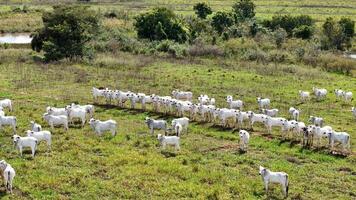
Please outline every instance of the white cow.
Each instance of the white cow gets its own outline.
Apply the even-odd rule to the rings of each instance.
[[[250,137],[250,134],[245,130],[241,130],[239,131],[240,141],[240,149],[244,151],[245,151],[248,146],[249,141]]]
[[[13,180],[16,174],[15,171],[10,164],[3,160],[1,160],[0,163],[0,171],[2,172],[1,176],[2,176],[4,180],[4,184],[7,192],[10,192],[12,195],[12,192]]]
[[[69,130],[68,129],[68,117],[65,115],[61,115],[57,116],[51,115],[47,113],[46,113],[43,115],[44,121],[45,119],[53,131],[55,125],[56,126],[60,125],[64,126],[65,131]]]
[[[5,100],[0,100],[0,107],[7,108],[10,110],[11,113],[13,109],[12,101],[9,99],[3,99]]]
[[[267,108],[269,108],[270,104],[270,99],[266,98],[263,99],[259,97],[257,99],[258,104],[260,109]]]
[[[0,129],[2,129],[2,126],[11,126],[13,130],[13,132],[17,132],[16,131],[17,120],[16,117],[12,116],[0,116]]]
[[[288,174],[284,172],[273,172],[268,169],[265,168],[261,166],[259,168],[259,173],[261,176],[264,183],[266,194],[268,191],[268,187],[269,183],[279,183],[282,187],[283,192],[286,198],[288,195],[289,184],[288,181]]]
[[[310,92],[306,91],[299,90],[299,95],[302,102],[303,102],[310,99]]]
[[[21,158],[22,156],[23,148],[26,147],[30,147],[32,152],[32,157],[36,156],[35,155],[35,152],[37,147],[38,141],[36,138],[32,137],[21,137],[18,135],[14,135],[12,138],[14,144],[20,152]]]
[[[163,149],[166,149],[166,146],[169,145],[174,146],[176,150],[180,150],[180,143],[179,145],[180,138],[176,136],[164,136],[160,134],[158,134],[157,138],[159,141]]]
[[[100,136],[101,136],[104,131],[109,131],[113,134],[111,135],[114,136],[116,135],[117,126],[117,122],[113,120],[109,120],[105,121],[96,120],[93,118],[91,118],[89,122],[90,125],[95,132]]]
[[[33,137],[37,139],[39,141],[37,142],[46,141],[48,149],[50,150],[51,148],[51,140],[52,142],[51,138],[52,138],[51,132],[47,131],[39,131],[37,132],[29,130],[27,131],[26,132],[27,136],[29,137]]]
[[[42,130],[42,126],[41,125],[34,122],[35,121],[30,121],[30,126],[32,131],[37,132],[41,131]]]

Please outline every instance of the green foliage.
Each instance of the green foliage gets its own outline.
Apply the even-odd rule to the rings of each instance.
[[[47,61],[54,61],[66,58],[71,60],[77,58],[82,58],[90,55],[91,49],[89,42],[96,37],[99,29],[99,17],[85,6],[54,6],[53,11],[44,13],[43,18],[44,27],[31,35],[34,37],[31,43],[32,49],[39,52],[43,49],[46,62]]]
[[[139,38],[143,38],[151,40],[163,40],[167,39],[172,40],[179,42],[185,42],[188,38],[188,32],[189,32],[185,26],[172,11],[166,8],[156,8],[152,10],[152,11],[138,15],[135,20],[134,26],[137,32]]]
[[[308,30],[311,30],[314,23],[311,17],[307,15],[294,16],[288,15],[276,15],[278,16],[273,16],[271,20],[267,20],[263,21],[263,25],[266,27],[272,29],[270,30],[275,30],[279,28],[283,28],[288,34],[288,36],[293,36],[293,31],[299,29],[301,26],[309,26]],[[305,27],[304,27],[304,31],[306,31]]]
[[[281,48],[281,47],[283,43],[286,39],[287,37],[287,33],[284,29],[280,28],[279,28],[275,30],[273,34],[276,46],[278,47],[276,48]]]
[[[231,14],[231,13],[219,11],[215,13],[216,14],[212,17],[212,21],[211,24],[214,29],[220,34],[226,29],[234,24],[234,20]]]
[[[294,29],[293,30],[293,36],[297,38],[308,39],[310,39],[312,37],[313,33],[313,27],[311,26],[305,25],[303,25],[298,27]]]
[[[194,9],[197,16],[202,19],[206,19],[206,17],[211,14],[212,14],[212,9],[207,4],[203,2],[204,3],[198,3],[195,5],[194,5],[193,9]]]
[[[349,18],[342,17],[344,18],[341,18],[339,22],[338,22],[340,27],[341,27],[343,33],[345,37],[350,38],[352,38],[354,36],[355,32],[355,22]]]
[[[325,22],[322,27],[322,32],[323,34],[321,40],[323,50],[324,49],[334,49],[343,50],[351,47],[351,40],[353,36],[354,32],[354,23],[355,22],[350,19],[346,18],[342,18],[339,22],[337,22],[332,18],[328,18]]]
[[[238,21],[243,20],[250,19],[254,17],[255,15],[255,7],[254,3],[250,0],[241,0],[237,2],[233,5],[233,11]]]

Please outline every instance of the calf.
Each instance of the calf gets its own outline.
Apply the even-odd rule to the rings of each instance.
[[[12,116],[0,116],[0,129],[2,129],[2,126],[11,126],[13,130],[14,134],[16,131],[17,120],[16,117]]]
[[[1,160],[0,163],[0,171],[2,172],[2,176],[4,180],[4,184],[7,192],[10,192],[12,195],[13,191],[12,193],[13,180],[16,174],[15,171],[10,164],[3,160]]]
[[[159,141],[163,149],[166,149],[166,146],[169,145],[174,146],[175,148],[175,150],[180,150],[180,138],[176,136],[164,136],[160,134],[158,134],[157,138]]]
[[[250,135],[247,131],[243,130],[241,130],[239,131],[240,143],[240,149],[244,151],[245,151],[248,146],[249,141],[250,137]]]
[[[90,125],[93,130],[100,136],[101,136],[104,131],[109,131],[113,134],[111,135],[114,136],[116,135],[117,126],[117,122],[113,120],[109,120],[105,121],[96,120],[93,118],[91,118],[89,122]]]
[[[281,185],[285,197],[289,196],[288,195],[289,184],[288,181],[288,174],[284,172],[273,172],[261,166],[259,168],[259,173],[261,176],[264,183],[266,194],[268,191],[268,187],[269,183],[277,183]]]
[[[5,100],[0,100],[0,107],[4,108],[8,108],[10,111],[11,113],[13,109],[12,102],[10,99],[3,99]]]
[[[20,137],[19,135],[15,135],[12,137],[13,141],[13,142],[16,147],[20,152],[21,158],[22,156],[22,152],[24,147],[30,147],[32,152],[32,156],[34,159],[36,148],[37,148],[38,140],[36,138],[32,137]]]
[[[41,131],[42,129],[41,125],[34,122],[35,121],[30,121],[30,126],[32,131],[37,132]]]
[[[167,122],[164,120],[156,120],[146,117],[145,122],[150,130],[150,131],[153,136],[154,133],[155,128],[157,130],[164,130],[166,134],[167,132]]]

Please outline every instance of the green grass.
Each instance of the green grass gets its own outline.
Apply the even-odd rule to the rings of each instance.
[[[41,143],[35,159],[31,159],[28,150],[21,159],[10,141],[11,130],[7,128],[1,132],[0,142],[1,146],[0,156],[12,164],[17,173],[14,184],[14,196],[9,196],[1,192],[5,199],[184,199],[282,199],[282,193],[277,185],[273,186],[269,195],[264,194],[263,184],[258,174],[258,166],[263,165],[276,171],[286,171],[290,178],[290,199],[353,199],[356,195],[355,177],[356,169],[356,160],[354,155],[345,158],[332,156],[325,150],[303,149],[297,144],[281,141],[279,131],[275,130],[272,136],[264,135],[264,129],[260,126],[253,132],[248,152],[242,155],[238,150],[238,140],[237,133],[207,124],[193,122],[189,129],[189,133],[182,136],[180,153],[170,149],[164,151],[160,150],[156,138],[150,136],[143,120],[147,116],[158,118],[172,119],[172,117],[137,110],[121,109],[114,107],[97,106],[95,117],[103,120],[111,118],[117,120],[119,125],[118,135],[113,138],[108,134],[102,137],[97,137],[87,124],[83,129],[71,127],[67,134],[59,127],[53,133],[53,144],[51,153],[46,152],[46,145]],[[273,107],[280,108],[282,116],[287,116],[288,106],[296,106],[302,109],[302,120],[306,121],[307,117],[311,114],[324,117],[327,124],[338,130],[348,131],[352,138],[352,149],[355,153],[356,131],[355,120],[349,111],[352,105],[336,101],[334,95],[328,94],[327,100],[320,102],[312,101],[301,105],[297,98],[298,89],[311,90],[311,86],[322,86],[330,91],[335,88],[342,88],[356,92],[356,78],[329,73],[305,66],[262,65],[232,60],[204,59],[180,60],[138,56],[121,53],[114,55],[100,55],[100,61],[111,59],[110,63],[100,63],[95,60],[92,64],[68,63],[48,64],[34,63],[31,59],[32,52],[28,50],[9,49],[0,51],[0,98],[10,98],[14,100],[15,110],[12,114],[18,117],[18,131],[22,136],[29,125],[29,121],[33,119],[47,127],[41,118],[46,106],[63,106],[72,102],[77,102],[82,104],[93,103],[90,93],[91,86],[100,86],[141,92],[168,95],[173,88],[193,91],[195,97],[201,93],[215,97],[220,107],[226,106],[223,100],[228,93],[246,101],[246,110],[257,110],[255,96],[263,96],[271,98]]]

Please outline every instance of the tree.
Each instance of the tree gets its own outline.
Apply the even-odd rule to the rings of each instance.
[[[244,20],[253,18],[255,15],[255,7],[254,3],[250,0],[240,0],[240,1],[235,3],[233,6],[233,11],[235,15],[237,20]]]
[[[227,28],[233,25],[234,21],[233,18],[230,13],[224,12],[218,11],[220,12],[216,12],[214,16],[212,18],[212,25],[216,31],[220,34]]]
[[[343,50],[347,48],[351,47],[351,40],[354,34],[354,23],[355,22],[350,19],[346,18],[342,18],[339,22],[337,22],[332,18],[330,17],[326,19],[326,20],[322,27],[323,33],[321,42],[322,44],[322,48],[325,49],[331,49],[335,48],[339,50]]]
[[[66,58],[71,60],[75,58],[83,58],[84,56],[88,56],[91,48],[89,44],[97,35],[99,28],[99,19],[97,14],[89,10],[87,6],[72,6],[62,5],[60,6],[54,6],[52,11],[44,13],[42,18],[44,27],[32,34],[33,39],[31,43],[32,49],[39,52],[43,50],[46,61],[54,61]]]
[[[309,29],[313,29],[314,22],[313,21],[311,17],[307,15],[294,16],[286,15],[276,15],[278,16],[273,16],[271,20],[265,20],[263,23],[264,26],[271,29],[271,30],[275,30],[279,28],[283,28],[288,34],[289,37],[293,36],[293,33],[302,26],[310,26],[309,27]],[[304,27],[304,31],[305,30],[307,29]]]
[[[211,14],[212,14],[212,9],[205,3],[196,3],[198,4],[194,5],[193,9],[194,9],[197,16],[202,19],[206,19],[206,17]]]
[[[166,8],[156,8],[152,10],[152,11],[138,15],[135,19],[134,26],[137,32],[139,38],[145,38],[151,40],[166,40],[164,39],[174,40],[178,42],[185,42],[188,38],[188,30],[185,26],[172,11]]]
[[[345,37],[352,38],[354,36],[355,32],[355,22],[353,21],[349,18],[346,18],[344,17],[338,22],[341,28],[343,33],[344,33]]]

